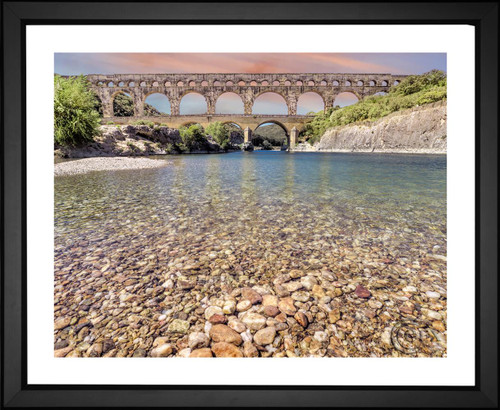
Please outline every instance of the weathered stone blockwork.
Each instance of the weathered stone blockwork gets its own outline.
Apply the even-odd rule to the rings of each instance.
[[[234,122],[244,128],[254,129],[264,122],[274,122],[282,126],[289,136],[294,126],[299,131],[310,117],[297,115],[297,101],[303,93],[314,92],[323,99],[325,110],[333,107],[336,96],[343,92],[351,92],[360,99],[378,92],[386,92],[405,77],[404,75],[380,74],[283,73],[255,74],[242,73],[218,74],[138,74],[88,75],[87,78],[102,101],[104,118],[113,118],[113,99],[120,92],[130,93],[134,101],[134,117],[127,117],[127,121],[144,118],[145,99],[151,94],[158,93],[166,95],[171,105],[171,115],[165,116],[169,126],[183,125],[192,122],[208,123],[212,121]],[[267,92],[277,93],[283,97],[288,107],[288,116],[264,116],[252,114],[252,107],[257,97]],[[241,97],[244,107],[244,115],[215,114],[216,101],[221,95],[228,92],[235,93]],[[194,116],[180,115],[179,109],[181,100],[187,93],[198,93],[205,97],[207,108],[206,114]],[[193,117],[203,117],[203,121]]]

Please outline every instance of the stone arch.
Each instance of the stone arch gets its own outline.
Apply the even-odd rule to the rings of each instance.
[[[208,81],[204,80],[201,82],[201,86],[205,87],[209,86],[209,85]]]
[[[297,115],[303,115],[307,114],[311,111],[318,112],[325,109],[326,104],[325,99],[322,94],[316,91],[309,91],[301,94],[297,100]],[[308,109],[313,107],[317,104],[319,109]],[[318,101],[322,101],[321,102],[322,107],[319,108]],[[308,99],[312,101],[303,101]],[[301,101],[302,98],[302,103]]]
[[[244,114],[244,102],[240,95],[234,92],[228,92],[223,93],[218,96],[215,102],[215,114]],[[228,108],[235,105],[239,106],[236,108]],[[233,101],[227,101],[228,99]]]
[[[388,86],[388,81],[384,80],[381,82],[381,86]]]
[[[136,85],[137,84],[133,81],[130,81],[128,84],[129,87],[135,87]]]
[[[196,82],[194,80],[190,80],[188,83],[188,84],[190,87],[194,87],[196,86]]]
[[[262,91],[255,96],[252,108],[252,114],[265,114],[284,115],[288,115],[288,105],[286,97],[282,94],[278,92],[274,91]],[[277,109],[278,112],[263,112],[266,111],[275,110],[274,106],[278,104],[280,105],[280,109]],[[266,94],[269,94],[267,102],[261,97]],[[278,98],[273,96],[280,96]]]
[[[340,84],[338,80],[334,80],[332,83],[332,85],[336,87],[340,85]]]
[[[319,85],[322,86],[327,86],[328,84],[327,80],[326,79],[322,79],[324,80],[321,80]]]
[[[250,86],[257,86],[258,85],[256,81],[254,81],[254,80],[250,82]]]
[[[108,89],[109,88],[111,88],[115,87],[115,83],[113,81],[109,81],[107,84]]]
[[[303,86],[303,82],[301,80],[297,80],[296,83],[297,86]]]
[[[395,86],[396,86],[401,82],[399,80],[395,80],[393,84]]]
[[[375,80],[370,80],[369,82],[369,86],[376,86],[377,84]]]
[[[264,79],[261,83],[262,86],[269,86],[269,81],[265,80]]]
[[[163,93],[159,92],[152,91],[145,95],[144,102],[144,114],[147,116],[158,116],[162,114],[167,115],[171,115],[171,105],[168,96]],[[153,107],[157,111],[161,113],[159,114],[152,112],[148,112],[148,107],[146,104]]]
[[[338,105],[342,107],[346,106],[351,105],[357,102],[361,99],[358,93],[357,93],[353,90],[347,90],[335,96],[334,102],[334,106]]]
[[[213,86],[222,86],[222,85],[221,81],[217,80],[214,80],[213,82]]]
[[[237,85],[241,87],[241,86],[245,86],[246,84],[244,80],[239,80],[237,83]]]
[[[208,111],[208,103],[206,97],[199,93],[191,90],[188,90],[180,96],[179,111],[180,115],[199,114],[206,114]],[[190,104],[194,106],[189,107]],[[184,102],[184,107],[182,106]],[[188,106],[185,105],[188,104]]]
[[[362,80],[358,80],[356,83],[356,85],[360,87],[363,86],[364,86],[364,82]]]
[[[344,85],[347,86],[352,86],[352,81],[348,79],[346,81],[345,79]]]
[[[309,79],[308,81],[307,79],[307,86],[315,86],[316,84],[314,80],[313,79]]]
[[[287,79],[287,80],[284,81],[284,85],[286,86],[290,86],[292,85],[291,81]]]
[[[112,94],[110,98],[111,106],[111,111],[113,116],[122,117],[129,117],[134,116],[134,94],[128,89],[119,89]],[[120,106],[116,103],[116,99],[119,94],[125,95],[132,100],[131,105],[124,108],[122,104]]]
[[[278,80],[274,80],[272,83],[273,86],[280,86],[280,82]]]
[[[279,126],[284,132],[286,137],[287,145],[288,147],[290,144],[290,132],[284,124],[279,121],[270,119],[271,120],[263,121],[258,125],[256,126],[253,132],[254,134],[258,134],[258,128],[267,124],[274,124]]]
[[[234,83],[232,80],[228,80],[225,82],[225,86],[230,87],[231,87],[235,84]]]

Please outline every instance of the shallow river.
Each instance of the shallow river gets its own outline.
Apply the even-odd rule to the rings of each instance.
[[[161,335],[174,344],[173,355],[187,347],[182,341],[193,331],[208,331],[203,311],[208,305],[222,306],[227,298],[240,302],[237,288],[257,286],[262,294],[268,292],[287,298],[287,291],[274,287],[310,275],[323,290],[307,285],[300,290],[311,295],[293,297],[296,309],[307,313],[309,325],[301,331],[292,315],[285,319],[288,329],[281,329],[281,340],[267,346],[257,346],[260,355],[380,356],[405,355],[441,356],[445,354],[446,286],[446,156],[369,154],[261,152],[211,155],[166,156],[169,166],[155,169],[103,172],[55,178],[55,299],[56,317],[70,317],[73,326],[91,320],[97,323],[82,329],[65,327],[55,333],[56,348],[66,344],[81,346],[71,355],[92,355],[92,345],[107,339],[109,355],[136,356],[150,355],[153,341]],[[402,319],[417,323],[422,341],[415,350],[389,346],[389,328]],[[359,283],[372,293],[370,298],[357,297],[353,291]],[[174,282],[173,290],[167,285],[166,299],[156,289],[170,278]],[[169,328],[173,320],[188,322],[189,330]],[[134,327],[125,326],[121,321],[130,322],[132,313],[140,317]],[[329,318],[330,311],[340,309],[342,320]],[[285,277],[292,270],[300,271],[295,278]],[[284,341],[288,336],[294,340],[288,347]],[[136,295],[128,300],[123,294]],[[316,332],[326,332],[326,338]]]

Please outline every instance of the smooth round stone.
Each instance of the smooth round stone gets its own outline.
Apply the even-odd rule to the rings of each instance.
[[[189,357],[191,353],[191,349],[189,348],[184,348],[178,352],[178,356],[180,357],[184,357],[185,358]]]
[[[442,296],[437,292],[431,291],[427,291],[426,294],[429,298],[434,299],[438,299]]]
[[[66,317],[58,319],[57,319],[54,324],[54,328],[55,330],[59,330],[64,328],[70,325],[71,319],[72,318]]]
[[[261,346],[264,346],[272,343],[276,335],[276,329],[273,327],[267,327],[256,332],[253,338],[255,343]]]
[[[244,332],[246,329],[246,327],[244,323],[237,319],[233,319],[229,321],[228,326],[237,332],[240,333]]]
[[[304,313],[299,311],[294,316],[295,320],[303,327],[306,328],[308,325],[308,321],[307,317]]]
[[[213,357],[212,350],[209,348],[201,348],[192,351],[189,356],[191,358],[198,358]]]
[[[254,330],[259,330],[263,328],[266,324],[266,318],[263,316],[259,314],[251,312],[243,313],[240,319],[249,329]]]
[[[267,294],[263,296],[263,298],[262,305],[266,307],[267,306],[272,306],[277,307],[278,305],[278,297],[275,295]]]
[[[270,316],[268,317],[273,317],[277,316],[280,312],[277,306],[265,306],[263,311],[265,315]]]
[[[417,293],[418,291],[418,289],[414,286],[407,286],[402,289],[402,290],[407,293]]]
[[[224,303],[223,309],[223,313],[228,314],[233,314],[235,311],[236,305],[235,301],[229,300]]]
[[[155,348],[151,351],[151,357],[166,357],[170,355],[173,351],[171,344],[165,343],[164,343]]]
[[[205,333],[199,332],[194,332],[190,334],[189,335],[188,340],[188,344],[189,348],[194,349],[199,349],[205,347],[209,345],[209,339]]]
[[[261,295],[256,291],[254,289],[248,288],[243,288],[241,292],[243,298],[248,300],[250,301],[252,305],[259,303],[261,303],[263,299]]]
[[[289,292],[294,292],[302,288],[303,288],[303,284],[301,282],[297,281],[292,281],[294,282],[290,282],[283,284],[283,287]]]
[[[210,317],[209,322],[215,325],[216,324],[223,324],[227,323],[227,319],[226,316],[217,314],[215,314]]]
[[[312,290],[313,286],[317,284],[318,284],[318,282],[316,278],[311,276],[301,277],[301,282],[303,286],[306,290]]]
[[[236,310],[240,312],[247,311],[252,305],[251,301],[247,300],[241,300],[236,306]]]

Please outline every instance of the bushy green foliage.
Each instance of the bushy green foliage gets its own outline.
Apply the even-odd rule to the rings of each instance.
[[[87,142],[91,142],[95,136],[99,134],[100,117],[96,105],[97,96],[87,86],[87,81],[83,76],[66,78],[59,76],[54,76],[54,138],[56,143],[62,145],[79,145]]]
[[[230,138],[230,130],[226,125],[221,122],[217,121],[209,124],[206,128],[206,133],[211,136],[212,136],[215,141],[222,147],[228,145]]]
[[[151,128],[153,128],[155,127],[155,123],[150,121],[140,120],[138,120],[134,122],[134,125],[146,125]]]
[[[408,76],[399,84],[391,89],[387,95],[379,95],[367,97],[355,104],[341,108],[336,107],[326,111],[317,113],[313,120],[307,124],[301,134],[301,140],[307,140],[312,144],[318,141],[328,128],[345,125],[360,121],[373,121],[397,111],[442,100],[447,98],[447,83],[445,72],[433,70],[425,74]]]
[[[265,140],[264,140],[262,144],[262,149],[265,150],[272,150],[273,148],[272,144],[269,141]]]
[[[184,145],[187,150],[191,150],[200,144],[206,143],[205,132],[203,128],[200,124],[194,124],[188,127],[180,127],[179,132]]]
[[[113,102],[113,110],[114,116],[119,117],[134,116],[134,106],[132,97],[124,93],[120,92],[114,97]]]

